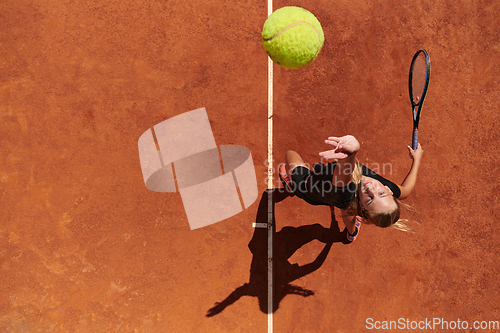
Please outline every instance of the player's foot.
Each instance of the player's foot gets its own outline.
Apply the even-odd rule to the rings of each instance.
[[[355,230],[353,234],[349,234],[351,233],[347,232],[347,238],[349,242],[353,242],[357,237],[359,235],[360,225],[361,227],[361,222],[357,219],[356,218],[355,226]]]
[[[284,163],[279,165],[278,170],[279,176],[281,181],[284,186],[291,194],[292,197],[293,195],[293,191],[291,186],[291,182],[288,176],[286,171],[286,167]]]

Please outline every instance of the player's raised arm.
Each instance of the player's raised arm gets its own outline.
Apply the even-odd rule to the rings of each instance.
[[[401,193],[399,199],[405,199],[410,195],[414,188],[416,183],[418,171],[421,163],[423,152],[423,150],[419,142],[417,149],[413,150],[412,148],[408,146],[410,158],[412,159],[412,165],[410,170],[400,187]]]
[[[334,171],[334,174],[332,182],[337,187],[344,187],[348,185],[352,178],[352,173],[353,173],[356,161],[356,155],[360,148],[360,145],[357,139],[351,135],[347,135],[342,137],[330,137],[324,142],[332,146],[331,150],[320,152],[319,155],[327,159],[337,159],[338,161]]]

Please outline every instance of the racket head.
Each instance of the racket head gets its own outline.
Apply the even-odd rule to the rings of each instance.
[[[430,58],[428,53],[424,48],[415,53],[410,67],[409,76],[409,92],[412,105],[414,122],[415,121],[417,126],[421,108],[427,92],[430,77],[431,67]]]

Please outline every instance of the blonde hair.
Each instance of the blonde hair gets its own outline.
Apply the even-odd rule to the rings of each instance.
[[[352,180],[356,187],[355,197],[351,202],[347,209],[348,214],[360,216],[364,218],[369,223],[382,228],[392,227],[402,231],[411,231],[411,229],[405,224],[408,220],[400,218],[401,205],[410,210],[414,210],[414,208],[401,202],[401,201],[394,197],[393,198],[395,202],[395,207],[392,211],[370,215],[367,211],[363,210],[359,202],[358,187],[361,181],[362,173],[362,168],[360,163],[357,160],[352,175]]]

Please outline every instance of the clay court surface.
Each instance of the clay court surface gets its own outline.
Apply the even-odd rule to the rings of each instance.
[[[274,308],[268,312],[267,269],[268,229],[253,229],[253,222],[267,222],[268,94],[268,58],[262,47],[260,32],[267,15],[266,1],[103,1],[17,1],[3,1],[0,5],[0,332],[367,332],[367,321],[423,321],[438,318],[449,322],[468,321],[466,332],[492,331],[472,328],[473,321],[500,321],[499,255],[500,233],[498,218],[500,184],[498,180],[500,30],[499,1],[404,0],[274,1],[273,9],[293,4],[310,10],[321,21],[326,42],[316,61],[303,69],[289,70],[274,65],[273,167],[283,162],[286,150],[297,150],[308,163],[320,162],[317,152],[327,149],[322,140],[331,135],[354,134],[362,144],[358,159],[400,185],[411,165],[406,146],[411,143],[411,111],[407,86],[408,69],[415,50],[427,48],[432,60],[432,76],[420,123],[420,141],[425,152],[415,191],[405,202],[418,212],[403,211],[403,217],[412,220],[413,234],[364,225],[354,244],[342,244],[340,235],[325,245],[325,231],[333,223],[329,207],[313,207],[295,197],[275,198],[274,267]],[[254,204],[238,215],[204,228],[190,230],[179,193],[155,193],[144,187],[137,145],[140,135],[159,122],[205,106],[218,145],[240,145],[251,149],[260,194]],[[274,173],[274,187],[282,187]]]

